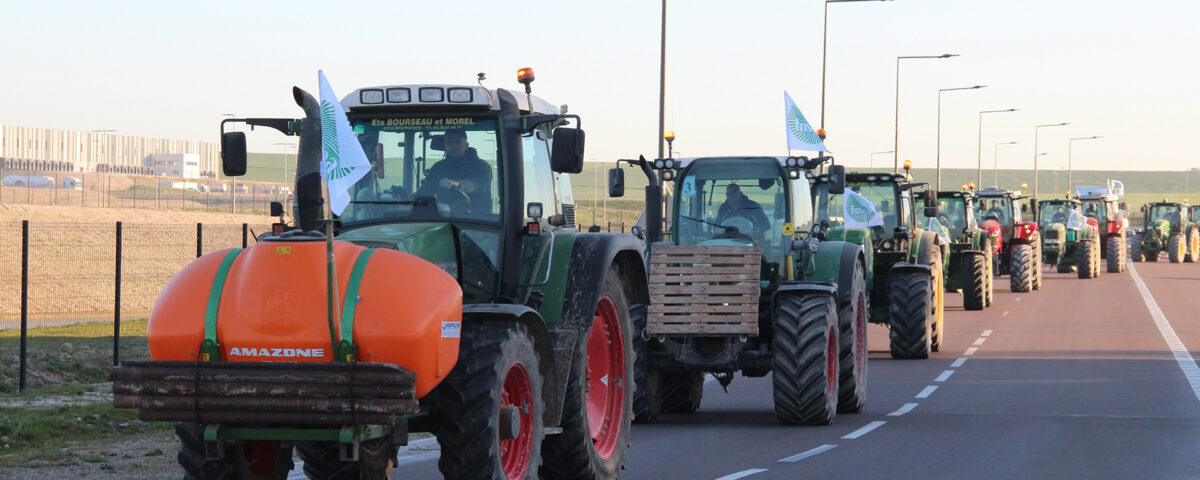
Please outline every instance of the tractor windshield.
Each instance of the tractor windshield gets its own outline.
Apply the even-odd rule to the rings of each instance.
[[[1191,222],[1200,222],[1200,205],[1195,207],[1191,207]]]
[[[938,202],[936,219],[943,227],[947,229],[953,234],[957,234],[963,231],[967,228],[970,212],[968,211],[966,202],[963,197],[957,197],[949,196],[947,197],[938,197]],[[933,229],[928,227],[931,218],[923,215],[923,209],[920,209],[921,213],[921,228]]]
[[[1066,203],[1049,203],[1047,202],[1040,205],[1039,222],[1040,225],[1049,225],[1053,223],[1061,223],[1065,224],[1069,219],[1074,205]]]
[[[1167,220],[1174,226],[1180,224],[1180,207],[1176,205],[1155,205],[1151,208],[1150,217],[1150,221]]]
[[[991,219],[995,220],[1002,225],[1012,225],[1014,222],[1012,204],[1011,198],[1006,197],[989,197],[979,199],[979,208],[981,220],[985,221]]]
[[[372,167],[369,173],[356,183],[350,191],[351,203],[341,217],[344,226],[351,227],[356,224],[392,221],[464,221],[472,223],[496,223],[500,222],[499,145],[497,138],[497,121],[493,118],[459,115],[395,116],[382,117],[350,117],[351,123]]]
[[[776,261],[775,257],[782,257],[783,236],[782,227],[790,218],[782,170],[774,159],[745,159],[701,159],[692,163],[681,175],[676,185],[677,243],[681,245],[743,244],[749,242],[761,247],[768,262]]]
[[[899,213],[897,206],[898,202],[897,185],[891,181],[879,182],[847,180],[846,190],[855,192],[871,205],[864,205],[865,210],[851,205],[852,212],[867,211],[861,222],[852,221],[850,226],[865,226],[871,228],[873,236],[878,239],[891,238],[901,219],[909,214],[908,209]],[[814,194],[817,206],[817,221],[828,221],[831,227],[846,225],[846,212],[845,195],[828,193],[828,183],[821,182],[817,184]]]
[[[1089,201],[1083,201],[1083,215],[1094,218],[1100,221],[1112,218],[1108,216],[1107,207],[1104,201],[1096,200],[1091,200]]]

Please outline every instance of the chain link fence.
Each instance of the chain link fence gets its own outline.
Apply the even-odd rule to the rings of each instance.
[[[77,224],[18,222],[0,224],[0,290],[7,293],[0,297],[0,393],[45,385],[101,382],[107,380],[110,367],[123,359],[147,359],[146,329],[149,315],[160,291],[174,275],[198,255],[232,247],[239,247],[253,241],[253,234],[269,231],[269,225],[231,225]]]
[[[105,173],[53,172],[35,172],[31,174],[17,174],[5,173],[5,181],[0,186],[0,203],[39,205],[218,211],[237,213],[266,213],[270,202],[279,200],[288,208],[291,197],[291,187],[276,183],[230,180],[183,178]]]

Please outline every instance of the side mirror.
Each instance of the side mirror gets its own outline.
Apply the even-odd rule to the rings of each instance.
[[[831,194],[843,194],[845,190],[845,167],[842,165],[829,165],[828,177],[829,181],[828,192]]]
[[[924,216],[928,218],[936,217],[937,213],[937,206],[925,206],[923,210]]]
[[[1022,208],[1021,209],[1022,213],[1028,213],[1029,211],[1029,205],[1027,204],[1022,204]]]
[[[277,201],[271,201],[270,204],[270,216],[275,217],[279,217],[283,215],[284,211],[282,203]]]
[[[622,168],[611,168],[608,173],[608,193],[610,197],[616,198],[623,197],[625,188],[624,174]]]
[[[1142,205],[1140,209],[1140,211],[1144,213],[1147,212],[1147,207],[1146,205]]]
[[[1127,210],[1128,208],[1127,203],[1123,201],[1118,204],[1118,209],[1121,210]]]
[[[245,175],[247,168],[247,149],[245,132],[226,132],[222,134],[222,148],[221,152],[223,173],[227,176],[232,177]]]
[[[925,193],[925,206],[927,209],[932,207],[936,209],[938,201],[937,195],[937,191],[933,190],[927,190]]]
[[[576,128],[561,127],[554,130],[551,157],[551,167],[552,171],[560,173],[577,174],[582,172],[584,155],[584,142],[585,138],[584,131]]]

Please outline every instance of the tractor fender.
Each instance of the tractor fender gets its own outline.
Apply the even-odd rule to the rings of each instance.
[[[794,294],[817,294],[830,296],[836,298],[838,295],[837,286],[828,282],[785,282],[776,289],[771,296],[771,303],[773,308],[776,296]]]
[[[928,265],[931,261],[930,255],[937,248],[941,253],[941,247],[937,235],[932,232],[926,231],[922,231],[920,237],[911,242],[909,259],[915,259],[917,263]]]
[[[561,412],[561,401],[565,387],[565,378],[556,378],[554,371],[554,352],[550,333],[546,323],[539,313],[526,305],[488,303],[463,305],[462,318],[463,323],[495,323],[506,324],[514,322],[524,325],[533,338],[534,347],[539,360],[539,371],[544,380],[542,396],[547,407],[544,414],[545,425],[551,425],[550,420],[554,420],[553,425],[557,425]],[[556,405],[557,409],[551,408],[551,405]]]
[[[854,270],[855,262],[863,262],[865,276],[867,268],[862,247],[854,243],[842,241],[825,241],[819,243],[818,250],[812,257],[811,263],[812,268],[807,269],[804,279],[812,281],[827,283],[836,286],[838,304],[842,305],[849,302],[852,286],[849,281],[842,282],[838,280],[850,278]]]
[[[629,305],[648,304],[649,298],[643,242],[628,234],[593,233],[577,236],[572,247],[561,309],[561,321],[550,325],[549,330],[553,351],[553,372],[563,378],[546,378],[546,391],[553,382],[561,382],[560,387],[551,401],[547,401],[546,426],[558,426],[561,420],[562,406],[566,385],[566,374],[572,370],[573,361],[582,361],[583,344],[578,341],[591,326],[595,313],[594,309],[600,293],[605,275],[611,266],[616,266]]]
[[[896,274],[913,273],[923,273],[927,275],[931,275],[931,267],[926,263],[919,264],[905,263],[895,263],[889,271],[889,277]]]

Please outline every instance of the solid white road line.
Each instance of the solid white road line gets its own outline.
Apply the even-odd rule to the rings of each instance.
[[[986,337],[991,335],[993,331],[994,330],[985,330],[981,335],[981,336]]]
[[[842,437],[844,439],[856,439],[864,435],[885,424],[887,421],[873,421],[861,428]]]
[[[964,364],[967,359],[968,358],[959,358],[951,364],[951,368],[956,368],[960,367]]]
[[[919,393],[914,397],[923,399],[927,398],[939,387],[935,386],[927,386]]]
[[[902,407],[891,413],[887,416],[901,416],[911,411],[918,406],[918,403],[905,403]]]
[[[782,459],[778,461],[780,462],[793,463],[806,458],[819,454],[837,447],[837,444],[825,444],[807,451]]]
[[[970,347],[962,354],[965,356],[970,356],[974,354],[977,350],[979,348],[975,347]]]
[[[1007,316],[1010,312],[1009,311],[1005,311],[1001,314],[1002,318],[1003,316]]]
[[[1191,387],[1195,396],[1200,400],[1200,369],[1187,348],[1181,341],[1144,283],[1138,274],[1134,265],[1130,262],[1129,271],[1138,289],[1162,336],[1171,350],[1179,366],[1183,372]]]
[[[947,380],[955,371],[953,370],[945,370],[934,380],[937,382],[943,382]]]
[[[749,476],[755,474],[767,471],[767,469],[748,469],[718,478],[715,480],[734,480]]]
[[[982,337],[977,339],[976,340],[973,345],[977,346],[982,345],[985,341],[987,339]]]

